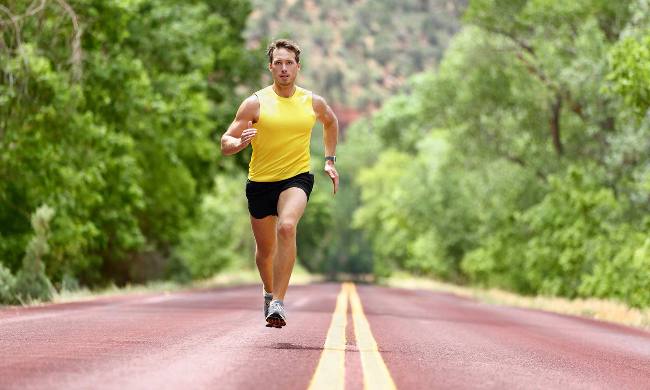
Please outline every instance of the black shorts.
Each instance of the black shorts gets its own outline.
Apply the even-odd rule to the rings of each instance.
[[[308,172],[304,172],[293,177],[279,181],[273,182],[257,182],[248,180],[246,186],[246,194],[248,201],[248,208],[251,215],[256,219],[260,219],[270,215],[278,216],[277,207],[280,193],[289,188],[294,187],[301,188],[306,194],[308,200],[313,188],[314,182],[314,175]]]

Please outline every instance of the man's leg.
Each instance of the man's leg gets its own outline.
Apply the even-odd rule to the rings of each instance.
[[[276,252],[276,226],[277,216],[270,216],[260,219],[256,219],[251,216],[251,224],[256,244],[256,252],[255,257],[257,266],[266,292],[273,292],[273,262]]]
[[[279,198],[278,205],[277,242],[277,249],[275,261],[273,263],[273,299],[283,300],[288,287],[289,281],[296,257],[296,230],[298,223],[304,212],[307,202],[307,196],[303,190],[295,187],[291,187],[281,193]]]

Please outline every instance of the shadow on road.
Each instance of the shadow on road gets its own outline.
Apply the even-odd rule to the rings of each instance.
[[[277,343],[269,347],[271,349],[282,349],[301,350],[323,350],[323,347],[319,347],[305,346],[297,344],[289,343]]]

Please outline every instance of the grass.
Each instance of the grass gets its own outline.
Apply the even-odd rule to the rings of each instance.
[[[529,297],[493,288],[487,289],[459,286],[430,279],[420,278],[404,273],[397,273],[382,283],[388,286],[412,289],[421,289],[446,292],[475,299],[486,303],[536,309],[558,313],[579,316],[631,326],[643,329],[650,330],[650,308],[641,309],[633,308],[621,302],[594,298],[586,299],[575,299],[571,300],[566,298],[541,296]]]

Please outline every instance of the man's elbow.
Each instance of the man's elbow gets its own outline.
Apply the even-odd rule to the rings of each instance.
[[[337,132],[338,132],[339,127],[337,118],[334,116],[332,116],[327,122],[323,124],[325,129],[328,131]]]
[[[220,144],[220,150],[222,154],[222,155],[227,156],[234,154],[229,146],[228,141],[225,134],[221,137]]]

